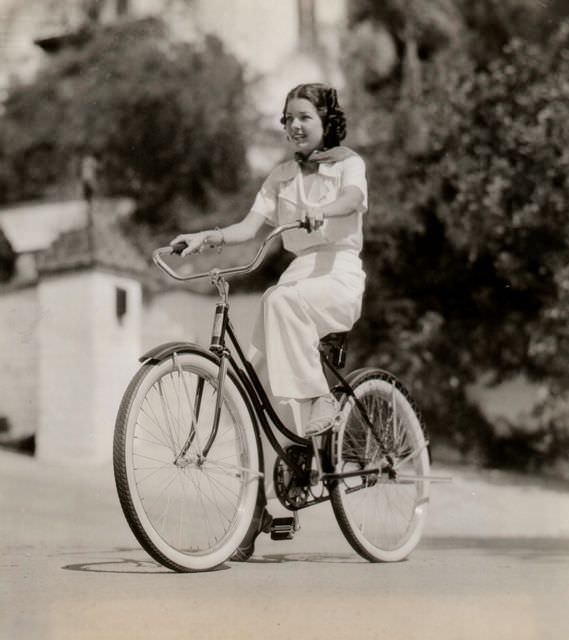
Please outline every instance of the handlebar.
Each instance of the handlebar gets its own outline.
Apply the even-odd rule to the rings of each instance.
[[[190,274],[184,275],[178,272],[165,262],[161,256],[175,254],[179,248],[172,246],[161,247],[154,250],[152,257],[155,264],[172,278],[181,281],[190,281],[208,277],[212,279],[218,279],[221,277],[250,273],[256,269],[262,262],[265,256],[268,246],[273,240],[281,235],[285,232],[294,229],[307,228],[306,222],[300,220],[293,223],[288,223],[277,227],[263,240],[255,257],[246,265],[221,269],[215,268],[209,271],[196,274]]]

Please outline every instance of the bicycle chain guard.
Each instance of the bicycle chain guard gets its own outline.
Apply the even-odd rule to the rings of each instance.
[[[302,470],[300,474],[296,474],[288,465],[282,457],[278,456],[275,462],[273,475],[275,491],[279,500],[284,507],[291,510],[296,510],[302,508],[307,502],[309,498],[310,466],[312,456],[309,450],[305,447],[297,445],[292,445],[285,450],[288,457]]]
[[[322,484],[317,484],[313,476],[318,473],[312,467],[313,456],[311,449],[300,445],[290,445],[285,451],[290,460],[302,470],[299,474],[295,472],[280,455],[276,458],[273,475],[275,490],[278,499],[285,508],[294,511],[322,500],[325,489]]]

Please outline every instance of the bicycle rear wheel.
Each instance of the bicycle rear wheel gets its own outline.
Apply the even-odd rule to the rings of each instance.
[[[426,518],[429,486],[428,477],[430,465],[428,448],[421,422],[403,386],[392,375],[377,369],[365,369],[352,373],[348,380],[364,412],[350,395],[343,396],[340,427],[333,445],[336,472],[354,474],[335,481],[331,488],[331,501],[339,526],[350,544],[360,555],[371,561],[398,561],[407,557],[419,542]]]
[[[219,364],[202,352],[179,353],[157,364],[144,364],[134,377],[125,394],[117,416],[114,443],[114,467],[116,486],[123,511],[130,527],[143,548],[158,562],[175,571],[203,571],[212,569],[227,560],[241,542],[252,520],[258,495],[260,477],[258,440],[253,420],[243,393],[229,374],[225,377],[219,427],[216,433],[212,432],[218,387]],[[205,455],[208,442],[212,445]]]

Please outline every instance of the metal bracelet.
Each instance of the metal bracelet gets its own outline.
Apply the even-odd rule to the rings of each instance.
[[[219,244],[210,244],[210,247],[216,249],[218,253],[221,253],[222,249],[225,244],[225,240],[223,232],[220,228],[216,226],[213,230],[219,232],[221,237],[221,240]]]

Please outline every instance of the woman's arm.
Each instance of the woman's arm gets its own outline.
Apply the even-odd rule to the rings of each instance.
[[[355,186],[349,185],[344,188],[336,200],[328,204],[323,205],[320,207],[323,211],[325,217],[339,217],[351,214],[360,207],[364,200],[363,194],[359,188]]]
[[[364,196],[361,190],[357,187],[352,185],[347,185],[341,192],[338,198],[330,203],[316,206],[307,206],[305,209],[305,215],[311,231],[316,230],[324,223],[325,218],[330,218],[346,216],[358,210],[358,209],[364,201]]]
[[[230,225],[219,231],[223,234],[223,240],[225,244],[237,244],[246,242],[256,237],[261,228],[268,222],[263,215],[251,210],[240,222]]]
[[[220,229],[207,230],[195,233],[181,234],[175,237],[170,243],[171,246],[177,244],[182,243],[186,244],[186,248],[180,254],[184,256],[201,251],[206,246],[220,246],[224,244],[237,244],[246,242],[254,238],[266,222],[266,218],[262,214],[251,211],[239,222]]]

